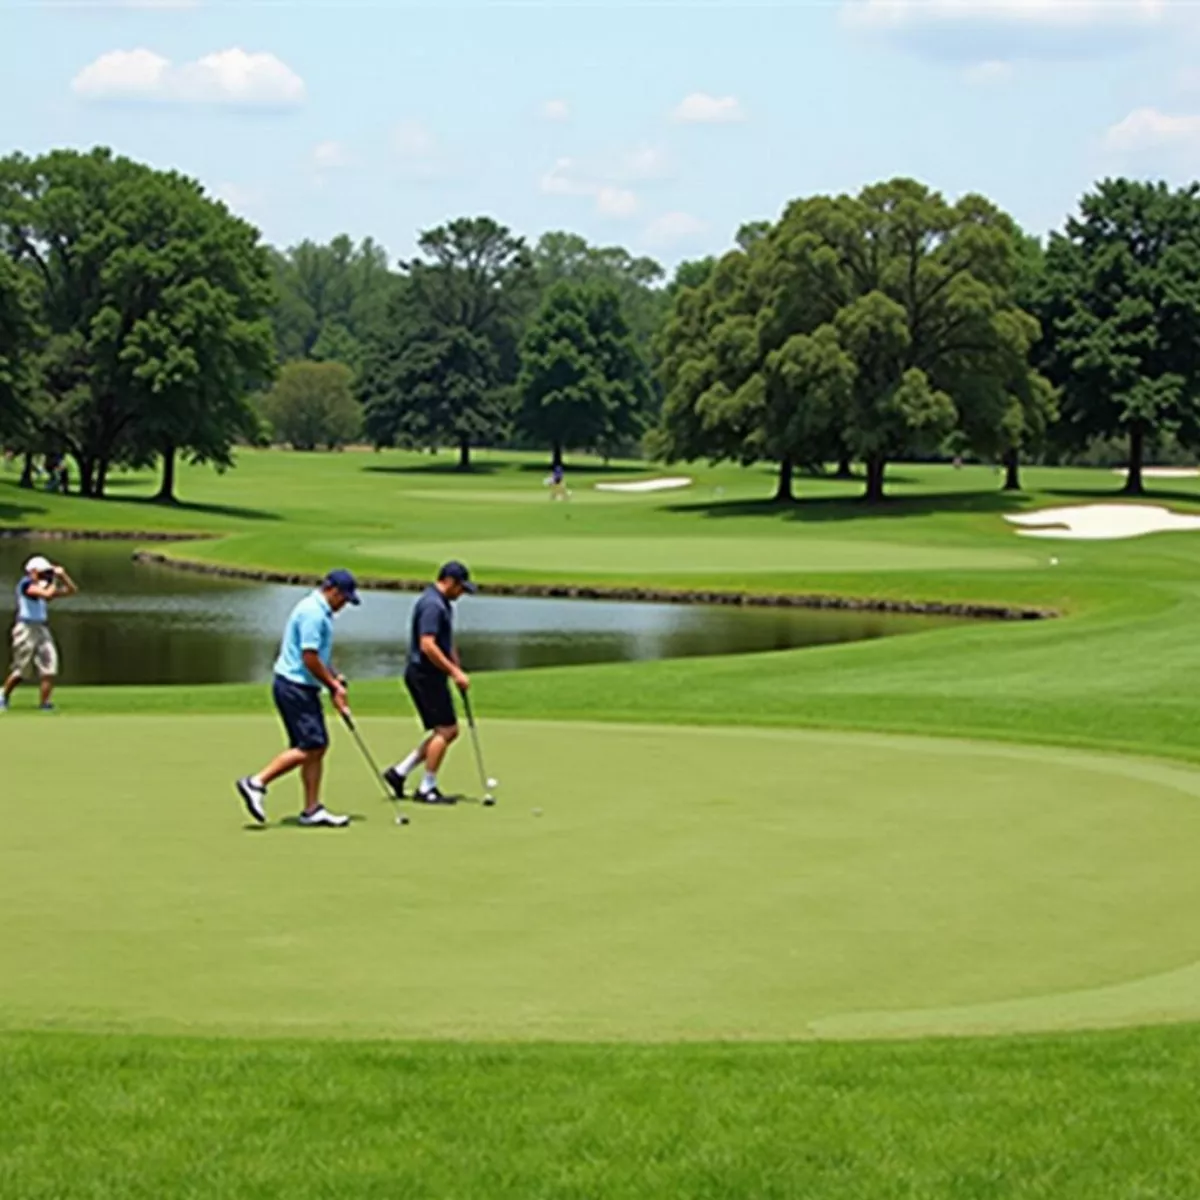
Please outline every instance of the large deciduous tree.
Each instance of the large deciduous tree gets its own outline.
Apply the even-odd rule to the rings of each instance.
[[[272,251],[272,263],[277,289],[274,320],[279,358],[284,361],[299,359],[342,362],[356,370],[362,365],[362,342],[384,316],[397,278],[389,269],[386,250],[369,238],[356,246],[347,235],[339,235],[326,246],[306,240],[282,252]]]
[[[90,152],[56,151],[33,161],[17,155],[0,162],[0,246],[37,280],[36,310],[48,336],[40,362],[40,397],[36,412],[40,437],[69,452],[78,465],[81,494],[102,497],[111,464],[161,458],[164,467],[162,499],[172,499],[175,456],[181,451],[198,460],[227,466],[233,444],[250,426],[246,394],[270,376],[273,358],[269,312],[273,296],[267,258],[254,229],[205,196],[199,185],[177,174],[159,172],[99,149]]]
[[[334,450],[352,441],[360,433],[362,421],[361,409],[353,394],[353,372],[346,364],[297,361],[284,365],[275,384],[264,403],[264,412],[276,437],[298,450],[311,451],[321,446]]]
[[[554,465],[561,465],[565,448],[609,450],[641,435],[651,395],[648,371],[625,319],[615,287],[561,282],[551,289],[526,333],[521,349],[521,369],[518,384],[520,426],[526,435],[550,446]]]
[[[0,254],[0,437],[11,435],[19,429],[23,420],[31,386],[31,367],[35,346],[35,330],[31,288],[24,272],[7,257]]]
[[[1145,443],[1155,434],[1174,433],[1185,445],[1200,442],[1200,184],[1172,190],[1166,184],[1110,179],[1082,198],[1078,214],[1069,219],[1063,232],[1051,236],[1047,250],[1041,315],[1045,331],[1047,370],[1061,389],[1062,429],[1066,438],[1080,444],[1097,437],[1125,437],[1128,441],[1127,493],[1142,494]]]
[[[365,427],[376,445],[457,446],[460,468],[469,470],[471,446],[502,436],[511,416],[512,394],[518,371],[518,346],[521,329],[536,297],[536,275],[526,243],[492,218],[461,219],[422,234],[418,243],[423,256],[402,265],[404,279],[390,306],[387,320],[368,341],[359,390],[365,409]]]

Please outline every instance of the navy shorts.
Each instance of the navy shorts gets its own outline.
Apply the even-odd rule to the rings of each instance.
[[[449,727],[457,724],[457,717],[450,690],[448,677],[440,672],[427,672],[410,666],[405,672],[405,683],[424,729],[430,731],[440,727]]]
[[[319,688],[298,684],[276,674],[273,684],[273,698],[286,729],[291,748],[307,751],[323,749],[328,746],[328,736]]]

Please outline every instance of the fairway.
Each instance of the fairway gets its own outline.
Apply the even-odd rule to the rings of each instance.
[[[248,828],[229,781],[275,748],[278,733],[266,717],[41,718],[10,715],[0,727],[6,777],[30,783],[3,788],[0,899],[5,915],[0,1022],[4,1027],[506,1039],[759,1039],[1056,1027],[1200,1015],[1200,986],[1172,975],[1200,959],[1200,932],[1175,916],[1200,904],[1200,772],[1181,767],[1060,751],[868,735],[495,722],[486,729],[503,800],[497,809],[414,810],[412,827],[399,829],[345,737],[336,740],[329,799],[360,818],[348,831]],[[377,719],[364,724],[381,756],[403,749],[409,726]],[[275,822],[296,810],[295,782],[277,786],[269,805]],[[469,787],[469,757],[461,746],[448,783]]]
[[[722,571],[732,573],[771,574],[782,571],[827,572],[852,571],[950,571],[1019,569],[1033,567],[1040,558],[1025,549],[999,550],[815,537],[782,540],[778,536],[723,538],[693,537],[676,538],[642,537],[625,538],[541,536],[535,539],[499,539],[457,542],[455,552],[481,569],[546,570],[616,574],[661,572],[711,574],[716,563]],[[354,548],[364,556],[436,562],[440,551],[437,543],[369,543]]]

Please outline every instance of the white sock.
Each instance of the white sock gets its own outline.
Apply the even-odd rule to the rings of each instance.
[[[414,750],[403,760],[394,767],[395,771],[402,776],[407,776],[423,761],[425,750],[425,743],[422,743],[418,748]]]
[[[251,776],[250,782],[252,786],[265,792],[266,790],[266,786],[262,781],[259,775]]]
[[[437,788],[437,780],[436,773],[427,770],[424,775],[420,789],[423,794]]]

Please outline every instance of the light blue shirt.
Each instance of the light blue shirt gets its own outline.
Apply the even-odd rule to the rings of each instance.
[[[312,592],[297,604],[289,617],[283,636],[279,655],[274,666],[275,674],[298,684],[311,687],[322,686],[305,665],[303,659],[303,651],[316,651],[323,664],[330,668],[333,637],[333,612],[323,594],[318,590]]]
[[[25,593],[26,587],[37,582],[35,578],[27,576],[22,578],[16,589],[17,621],[22,623],[43,624],[48,623],[48,604],[46,600],[29,597]]]

